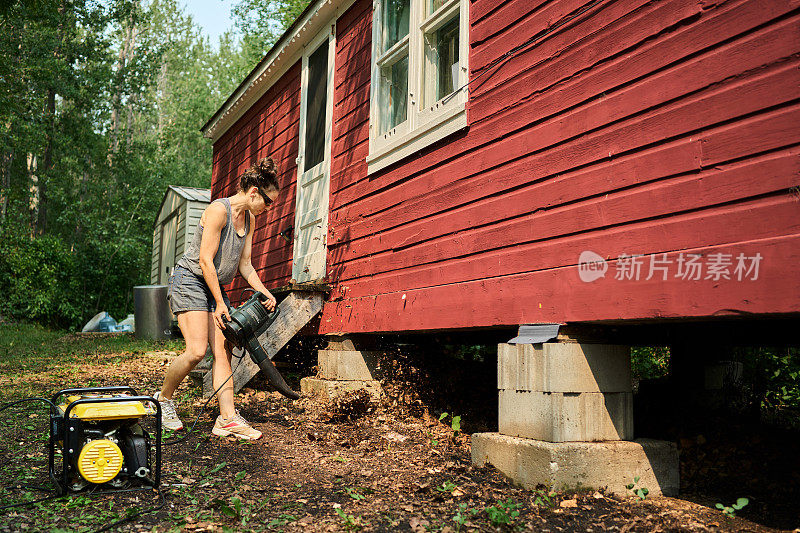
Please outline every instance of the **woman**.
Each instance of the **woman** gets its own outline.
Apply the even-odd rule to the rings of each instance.
[[[231,374],[231,346],[226,342],[222,333],[224,315],[230,320],[229,309],[231,304],[222,286],[231,282],[237,270],[252,288],[266,295],[265,307],[270,311],[275,308],[276,300],[262,283],[251,263],[252,242],[256,216],[266,211],[280,193],[273,159],[266,158],[251,166],[240,176],[238,192],[233,196],[215,200],[205,210],[186,253],[177,263],[169,281],[168,300],[186,342],[186,349],[168,368],[162,389],[155,396],[161,405],[163,426],[172,430],[182,429],[183,425],[176,412],[172,397],[179,384],[204,357],[207,345],[211,344],[214,356],[212,380],[215,391]],[[248,440],[260,438],[262,434],[248,423],[234,407],[233,383],[230,379],[218,393],[220,412],[211,433],[221,436],[233,435]]]

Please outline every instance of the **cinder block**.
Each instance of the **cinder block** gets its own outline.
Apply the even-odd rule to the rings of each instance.
[[[303,395],[316,396],[321,396],[330,399],[337,397],[354,390],[364,389],[377,400],[382,395],[382,391],[379,381],[370,380],[361,380],[339,381],[318,379],[318,378],[305,377],[301,379],[301,392]]]
[[[499,432],[505,435],[535,439],[551,442],[625,440],[633,438],[633,403],[632,393],[552,393],[532,391],[499,390]]]
[[[344,351],[318,350],[319,377],[323,379],[338,380],[358,380],[365,381],[380,379],[379,357],[381,352]]]
[[[509,390],[555,392],[632,392],[630,365],[630,349],[626,346],[594,344],[562,343],[545,343],[541,344],[498,344],[498,389]]]
[[[672,442],[644,439],[633,441],[551,443],[502,435],[498,433],[480,433],[471,435],[471,452],[473,464],[480,466],[492,464],[519,485],[531,490],[541,483],[556,490],[585,488],[596,489],[605,487],[607,491],[618,494],[632,494],[624,486],[633,482],[635,475],[640,477],[637,487],[648,489],[651,496],[661,495],[676,496],[679,490],[679,467],[677,446]]]

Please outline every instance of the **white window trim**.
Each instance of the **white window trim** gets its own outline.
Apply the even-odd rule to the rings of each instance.
[[[424,10],[427,0],[411,0],[408,41],[409,70],[407,120],[387,132],[379,133],[378,128],[381,113],[385,111],[380,106],[380,69],[383,64],[391,64],[401,49],[405,48],[405,38],[385,53],[378,64],[380,46],[383,41],[382,0],[375,0],[373,7],[373,17],[369,139],[368,174],[378,171],[406,157],[447,136],[467,127],[466,106],[467,99],[469,26],[468,22],[469,0],[449,0],[425,21]],[[431,87],[423,87],[424,79],[423,72],[426,64],[424,35],[441,27],[455,11],[459,11],[459,69],[455,92],[440,101],[421,109],[419,103],[420,96],[431,93]]]

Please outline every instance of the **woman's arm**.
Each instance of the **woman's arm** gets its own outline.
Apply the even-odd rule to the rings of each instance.
[[[253,233],[255,229],[255,216],[248,212],[250,219],[250,230],[247,235],[245,243],[239,264],[239,272],[252,288],[264,294],[268,298],[264,302],[265,307],[270,311],[274,310],[276,304],[276,300],[272,294],[268,291],[261,281],[251,262]]]
[[[199,255],[199,263],[205,280],[216,302],[216,309],[213,314],[215,323],[223,330],[224,326],[221,318],[224,313],[230,321],[229,312],[224,302],[216,269],[214,265],[214,258],[218,249],[222,230],[227,222],[227,211],[221,203],[211,203],[200,218],[203,229]]]

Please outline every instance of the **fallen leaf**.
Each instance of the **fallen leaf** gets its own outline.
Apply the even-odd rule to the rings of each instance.
[[[381,436],[385,439],[392,442],[399,442],[401,443],[408,439],[408,436],[400,434],[393,431],[391,431]]]
[[[564,500],[559,503],[560,507],[565,508],[576,508],[577,506],[577,500],[575,499],[571,499],[569,500]]]

